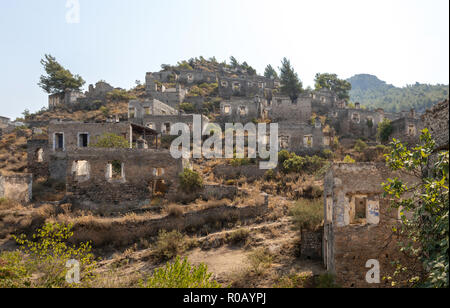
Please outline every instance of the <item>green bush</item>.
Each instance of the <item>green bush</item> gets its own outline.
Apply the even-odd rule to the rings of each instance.
[[[111,133],[106,133],[101,136],[101,138],[100,136],[96,142],[89,145],[90,147],[103,148],[130,148],[129,141],[127,141],[125,137],[121,136]]]
[[[354,150],[358,152],[362,152],[368,147],[366,143],[363,140],[359,139],[358,139],[355,144],[354,149]]]
[[[316,155],[312,156],[299,156],[294,153],[290,153],[288,157],[286,153],[283,153],[283,159],[290,157],[284,161],[280,167],[281,171],[286,174],[291,173],[298,173],[302,174],[303,173],[314,174],[320,170],[326,165],[327,161],[324,159]]]
[[[157,240],[154,246],[153,255],[159,260],[170,260],[177,256],[185,251],[186,245],[185,236],[178,231],[174,230],[175,231],[168,232],[162,229],[159,233]]]
[[[134,99],[136,99],[136,97],[125,90],[118,89],[114,89],[114,90],[108,93],[107,94],[107,98],[114,101],[126,101]]]
[[[291,153],[286,150],[283,150],[278,153],[278,159],[279,165],[281,165],[282,166],[285,161],[291,158]]]
[[[195,109],[192,103],[183,103],[181,104],[180,105],[180,110],[181,110],[187,113],[191,113],[194,112]]]
[[[297,202],[291,210],[291,215],[293,218],[294,223],[298,229],[316,230],[322,223],[324,218],[323,205],[321,198],[314,200],[301,200]]]
[[[393,128],[390,120],[386,119],[385,119],[378,125],[377,134],[377,139],[382,142],[386,142],[390,140],[389,139],[393,131]]]
[[[180,188],[183,192],[188,193],[193,193],[197,192],[203,188],[203,181],[199,173],[194,171],[187,168],[185,168],[183,172],[179,174],[180,184]]]
[[[245,166],[250,165],[254,163],[254,160],[253,160],[249,158],[235,158],[231,160],[231,165],[235,167],[241,166]]]
[[[91,247],[90,243],[82,243],[77,247],[68,245],[67,241],[73,236],[72,225],[54,224],[48,223],[43,228],[38,230],[29,241],[25,235],[13,236],[20,248],[13,252],[3,252],[0,256],[0,288],[19,287],[36,287],[49,288],[72,287],[88,287],[94,277],[93,271],[96,264],[94,257],[91,252]],[[68,271],[66,264],[71,259],[77,260],[80,265],[80,284],[71,285],[66,282],[66,275]]]
[[[148,288],[184,288],[188,289],[197,288],[221,288],[221,285],[216,281],[212,279],[212,274],[208,273],[208,269],[205,264],[201,264],[197,267],[190,264],[186,257],[182,262],[180,257],[178,257],[173,264],[167,263],[165,267],[155,270],[154,274],[145,281],[140,283],[141,287]]]
[[[356,160],[351,157],[352,156],[347,155],[347,157],[346,155],[343,162],[345,163],[352,164],[356,163]]]

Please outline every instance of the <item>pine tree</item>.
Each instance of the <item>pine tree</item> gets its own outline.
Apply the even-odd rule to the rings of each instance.
[[[303,90],[303,86],[297,74],[291,65],[290,61],[286,57],[282,61],[282,65],[280,69],[281,88],[281,92],[286,95],[290,97],[293,102],[298,98],[298,96]]]

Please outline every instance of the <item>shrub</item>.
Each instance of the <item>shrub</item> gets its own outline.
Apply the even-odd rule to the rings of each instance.
[[[320,226],[324,218],[322,199],[317,199],[315,200],[303,200],[296,202],[290,213],[293,218],[294,223],[298,229],[305,229],[315,231],[319,225]]]
[[[114,90],[108,93],[107,94],[107,98],[114,101],[127,101],[132,99],[136,99],[136,97],[125,90],[118,89],[114,89]]]
[[[254,161],[252,159],[248,158],[235,158],[231,160],[231,165],[235,167],[242,166],[246,166],[252,164]]]
[[[385,119],[378,125],[377,134],[377,139],[382,142],[386,142],[389,141],[390,135],[392,134],[393,130],[393,128],[390,120],[386,119]]]
[[[183,216],[184,212],[184,210],[182,206],[176,204],[172,204],[167,207],[167,209],[168,215],[172,217],[176,217],[178,218]]]
[[[266,181],[271,181],[276,179],[276,174],[274,170],[272,169],[270,169],[266,171],[264,177]]]
[[[162,229],[159,233],[156,243],[155,243],[153,255],[160,260],[168,260],[172,259],[186,250],[185,236],[178,231],[174,230],[175,231],[168,232]]]
[[[333,158],[333,154],[334,155],[332,151],[328,149],[324,149],[326,150],[323,150],[322,154],[324,158],[325,157],[326,159],[330,159]]]
[[[343,162],[346,163],[352,164],[356,163],[355,158],[354,160],[351,156],[347,155],[347,157],[346,155]]]
[[[207,266],[203,263],[196,267],[197,266],[191,266],[186,257],[182,262],[180,257],[178,257],[173,264],[167,263],[165,267],[157,269],[152,276],[148,278],[146,282],[141,282],[140,285],[145,288],[221,288],[221,285],[216,281],[211,278],[212,274],[208,272]]]
[[[94,276],[93,272],[95,265],[94,257],[91,253],[91,247],[90,243],[81,243],[78,248],[74,246],[68,246],[67,241],[73,236],[72,225],[54,224],[48,223],[33,235],[32,240],[28,240],[25,235],[14,237],[17,243],[21,247],[17,251],[10,253],[2,253],[0,256],[0,287],[36,287],[53,288],[79,286],[89,286]],[[77,260],[80,264],[80,285],[69,285],[66,281],[66,275],[68,271],[66,264],[71,259]]]
[[[246,229],[238,229],[240,230],[233,231],[229,236],[229,241],[233,244],[239,244],[245,241],[246,241],[249,236],[250,232]]]
[[[192,103],[183,103],[181,104],[180,105],[180,110],[181,110],[187,113],[191,113],[194,112],[194,107]]]
[[[299,156],[292,152],[289,159],[285,160],[281,166],[281,170],[285,173],[305,173],[314,174],[326,165],[326,160],[316,155],[312,156],[313,157],[307,156],[303,157]]]
[[[199,173],[194,171],[187,168],[185,168],[183,172],[179,174],[180,184],[180,189],[186,193],[193,193],[197,192],[203,188],[203,181]]]
[[[291,158],[291,152],[290,154],[287,150],[283,150],[279,152],[278,157],[278,161],[281,166],[282,166],[285,161]]]
[[[111,133],[106,133],[99,137],[97,141],[98,142],[89,145],[90,147],[105,148],[128,148],[130,147],[129,143],[126,139],[125,137],[121,136]]]
[[[355,147],[354,145],[354,150],[358,152],[362,152],[367,148],[367,144],[363,141],[360,139],[359,138],[356,142]]]
[[[273,261],[273,257],[272,256],[266,249],[260,248],[253,251],[253,252],[248,255],[248,261],[250,265],[250,267],[257,275],[261,275],[264,271],[266,269],[270,267]]]

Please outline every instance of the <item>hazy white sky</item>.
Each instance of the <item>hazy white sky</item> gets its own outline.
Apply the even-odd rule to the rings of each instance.
[[[42,68],[38,61],[48,52],[74,73],[81,74],[88,84],[103,79],[116,86],[130,89],[135,80],[144,80],[146,71],[158,71],[162,63],[174,64],[178,61],[202,55],[207,58],[213,56],[222,61],[233,55],[240,61],[246,61],[261,74],[268,63],[278,67],[283,56],[289,58],[305,85],[313,85],[314,75],[318,72],[337,73],[342,79],[361,73],[373,74],[389,83],[400,86],[417,82],[449,84],[449,0],[276,0],[80,0],[80,23],[68,24],[66,20],[66,0],[15,0],[0,2],[0,26],[2,69],[0,76],[0,115],[16,118],[26,108],[35,111],[47,105],[47,96],[37,85]]]

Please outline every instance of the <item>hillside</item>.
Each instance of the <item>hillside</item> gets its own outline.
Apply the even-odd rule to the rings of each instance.
[[[413,85],[408,85],[405,87],[399,88],[389,84],[379,79],[375,76],[366,74],[360,74],[352,77],[347,80],[352,84],[352,89],[350,92],[351,101],[356,102],[360,102],[361,104],[370,108],[382,108],[389,112],[397,112],[414,108],[419,112],[422,112],[439,102],[445,100],[449,95],[449,85],[433,85],[417,83]]]

